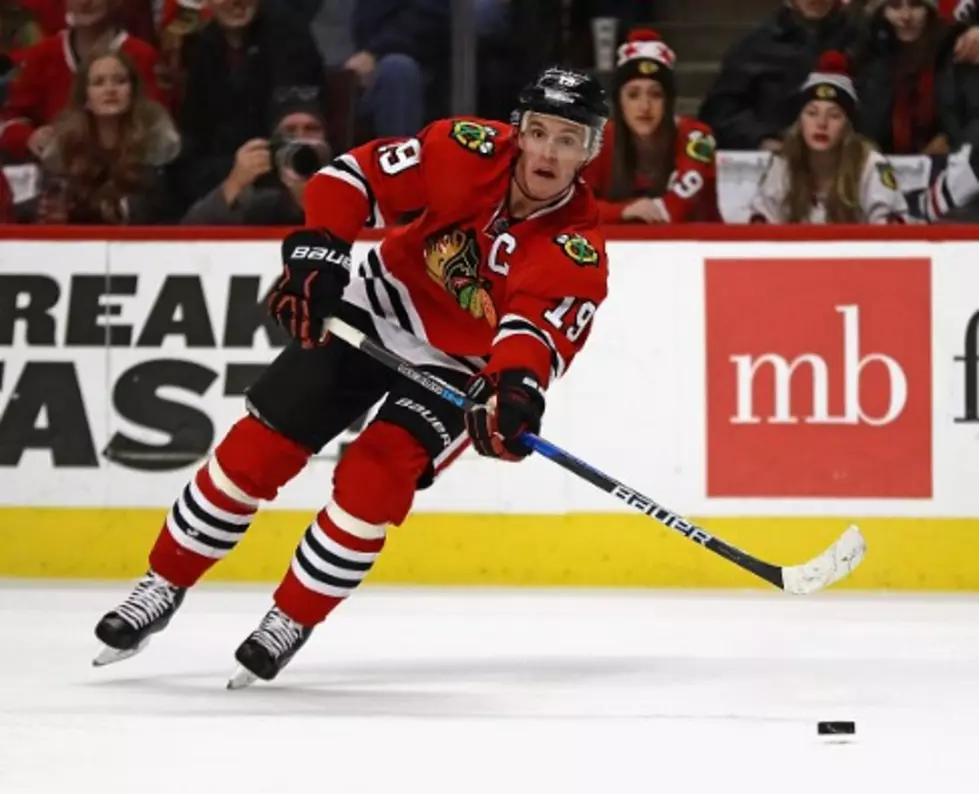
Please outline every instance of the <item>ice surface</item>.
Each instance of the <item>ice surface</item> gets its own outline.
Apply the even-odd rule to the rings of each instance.
[[[265,612],[272,588],[203,587],[191,593],[171,627],[136,658],[97,671],[89,666],[98,645],[91,631],[98,616],[128,592],[128,584],[70,586],[8,582],[0,586],[0,794],[128,793],[375,792],[473,793],[736,792],[971,792],[979,791],[979,598],[856,596],[831,592],[803,598],[778,593],[718,594],[595,591],[361,590],[320,628],[278,681],[238,692],[225,691],[234,649]],[[850,744],[830,744],[815,733],[818,720],[856,720],[858,734]]]

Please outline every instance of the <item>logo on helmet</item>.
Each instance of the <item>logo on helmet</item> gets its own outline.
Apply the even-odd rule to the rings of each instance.
[[[546,87],[544,90],[544,96],[547,100],[560,103],[571,104],[575,103],[575,97],[567,92],[557,89]]]

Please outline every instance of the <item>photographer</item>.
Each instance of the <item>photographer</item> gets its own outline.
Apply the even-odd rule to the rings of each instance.
[[[309,178],[330,161],[332,153],[326,139],[326,130],[317,90],[312,87],[297,87],[279,91],[273,111],[272,135],[269,140],[259,138],[248,141],[237,150],[232,171],[220,185],[193,205],[182,220],[184,224],[209,225],[259,225],[282,226],[302,225],[304,218],[304,202],[305,188]]]

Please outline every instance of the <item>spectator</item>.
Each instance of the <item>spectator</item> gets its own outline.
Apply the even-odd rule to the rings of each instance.
[[[115,21],[118,28],[158,49],[159,41],[154,12],[154,4],[157,0],[124,0],[115,6]]]
[[[153,3],[157,0],[123,0],[116,7],[116,22],[120,28],[150,44],[155,46],[156,42],[153,13]],[[66,0],[18,0],[20,4],[32,11],[39,23],[44,35],[55,35],[67,25],[71,26],[70,20],[66,20],[72,12],[67,6]]]
[[[715,147],[710,128],[695,119],[675,116],[676,88],[674,78],[675,54],[653,30],[638,29],[631,32],[626,42],[618,48],[613,84],[613,117],[607,126],[600,155],[584,170],[584,178],[595,190],[603,223],[630,221],[653,223],[720,220],[716,195]]]
[[[979,3],[975,0],[939,0],[939,9],[943,18],[955,23],[955,31],[956,39],[953,57],[957,63],[966,63],[979,64]]]
[[[861,130],[886,153],[940,155],[960,147],[967,135],[966,128],[979,124],[979,67],[971,64],[958,64],[953,61],[954,33],[950,24],[940,17],[936,9],[937,0],[879,0],[869,6],[872,34],[856,68],[858,92],[861,97]]]
[[[43,36],[43,32],[37,18],[21,0],[0,0],[0,59],[4,60],[0,68],[0,80],[21,59],[23,52],[40,41]]]
[[[946,158],[936,158],[931,184],[925,188],[909,192],[907,198],[912,216],[928,223],[978,222],[979,214],[976,201],[979,196],[979,147],[976,141],[967,143]]]
[[[38,221],[47,223],[139,224],[167,222],[170,218],[163,167],[174,159],[179,149],[179,137],[165,109],[145,96],[142,77],[130,58],[120,51],[107,49],[95,52],[79,71],[68,106],[56,122],[53,140],[44,156],[45,184],[39,202]]]
[[[305,215],[305,190],[308,180],[331,160],[332,153],[326,139],[326,126],[322,114],[322,106],[311,91],[306,95],[295,89],[286,89],[278,99],[273,115],[274,123],[271,140],[257,139],[246,142],[237,152],[233,169],[223,183],[193,205],[182,221],[186,224],[295,226],[303,224]],[[262,186],[262,179],[273,173],[275,182]]]
[[[2,170],[0,170],[0,224],[7,224],[15,222],[15,218],[13,194],[6,176]]]
[[[5,100],[9,86],[16,74],[16,68],[24,52],[39,41],[42,36],[41,29],[32,13],[17,0],[0,0],[0,106]]]
[[[315,45],[309,32],[268,16],[259,6],[258,0],[208,0],[212,19],[200,29],[185,38],[183,53],[185,92],[180,106],[178,126],[185,142],[176,176],[184,210],[219,185],[230,173],[240,146],[253,139],[264,137],[271,126],[268,114],[276,89],[291,86],[314,86],[322,96],[325,92],[325,74]]]
[[[356,0],[352,18],[352,37],[355,51],[345,64],[345,68],[356,74],[364,91],[359,109],[362,114],[369,117],[374,137],[402,137],[415,135],[423,126],[425,117],[425,68],[441,69],[449,50],[449,3],[444,0]]]
[[[793,119],[790,100],[816,63],[820,54],[828,50],[850,52],[861,36],[861,28],[839,0],[787,0],[771,20],[753,31],[730,48],[724,57],[721,68],[700,109],[699,117],[713,129],[719,148],[737,150],[766,149],[776,152],[780,146],[781,134]]]
[[[158,57],[156,51],[148,44],[127,34],[115,25],[112,14],[117,0],[68,0],[67,4],[71,18],[71,27],[62,31],[56,36],[46,38],[25,53],[21,68],[10,86],[8,97],[0,113],[0,150],[13,160],[23,161],[32,156],[39,158],[48,147],[53,137],[52,119],[65,107],[72,89],[78,64],[88,59],[92,53],[105,48],[123,53],[136,65],[150,98],[165,105],[168,99],[157,81]]]
[[[173,107],[178,108],[185,92],[184,71],[182,55],[185,38],[203,27],[209,17],[202,0],[167,0],[161,12],[158,36],[162,71],[173,95]]]
[[[821,58],[817,69],[804,84],[801,91],[802,109],[798,119],[786,134],[781,152],[773,155],[751,204],[751,221],[765,223],[905,223],[908,219],[908,208],[891,166],[869,141],[854,130],[853,121],[857,108],[857,97],[844,54],[829,52]]]
[[[41,28],[43,36],[54,36],[66,26],[66,0],[20,0],[21,5],[31,11]]]
[[[154,0],[154,5],[159,7],[158,28],[162,30],[185,14],[190,11],[195,18],[199,18],[201,22],[206,22],[210,17],[210,12],[207,6],[207,0]]]

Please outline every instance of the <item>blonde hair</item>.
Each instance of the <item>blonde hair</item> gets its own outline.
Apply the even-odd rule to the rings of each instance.
[[[837,146],[838,156],[831,188],[825,199],[826,223],[860,223],[863,219],[860,198],[862,174],[868,158],[876,148],[872,142],[855,131],[849,121]],[[783,216],[788,223],[808,223],[818,189],[816,177],[810,165],[809,150],[802,135],[801,124],[798,119],[785,134],[781,156],[785,160],[789,182],[783,205]]]

